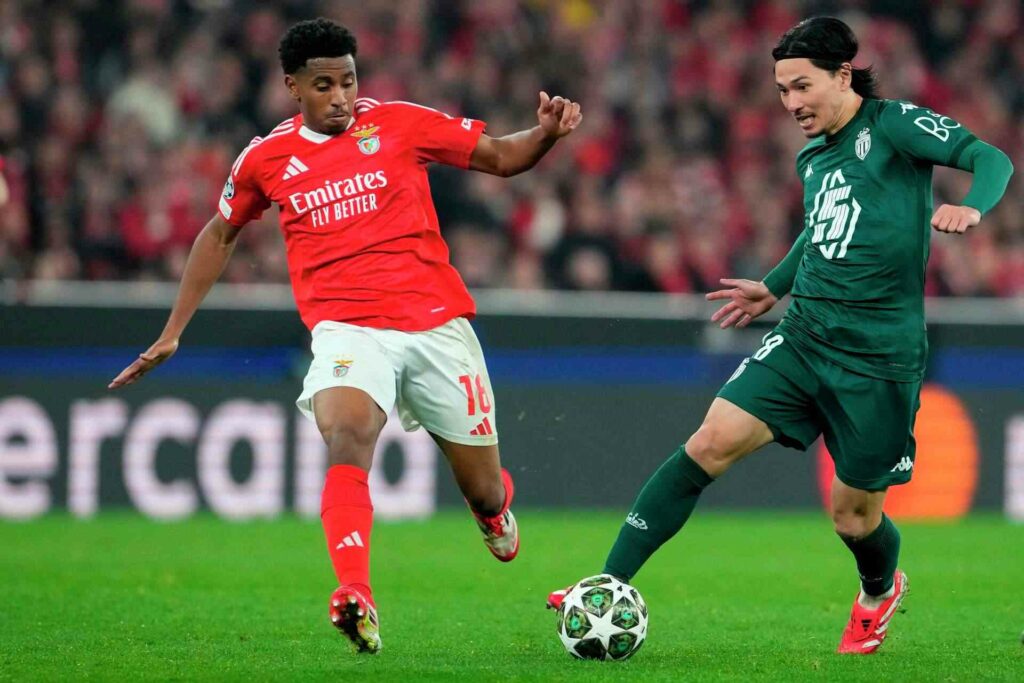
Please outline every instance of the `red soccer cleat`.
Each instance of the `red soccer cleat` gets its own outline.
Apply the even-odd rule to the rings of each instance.
[[[557,610],[559,609],[567,594],[575,585],[571,585],[565,588],[552,591],[548,596],[546,606],[549,609]]]
[[[896,611],[900,610],[901,603],[909,591],[907,575],[898,569],[894,575],[894,594],[874,610],[862,607],[855,597],[850,619],[842,635],[837,652],[843,654],[872,654],[878,649],[886,637],[890,619]]]
[[[353,643],[357,652],[375,654],[380,651],[382,645],[379,633],[379,623],[376,609],[360,592],[344,584],[334,591],[331,598],[329,612],[332,623],[341,633]]]
[[[516,558],[519,548],[519,537],[517,523],[509,508],[514,495],[514,487],[510,474],[502,468],[501,475],[506,495],[502,510],[496,515],[492,517],[484,517],[473,512],[474,517],[483,535],[483,540],[494,557],[503,562],[508,562]]]

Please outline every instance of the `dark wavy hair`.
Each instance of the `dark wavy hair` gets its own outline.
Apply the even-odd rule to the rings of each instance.
[[[852,62],[859,49],[859,43],[851,28],[837,17],[813,17],[802,21],[782,35],[772,53],[773,58],[777,61],[790,58],[808,58],[815,67],[829,71],[834,75],[841,67],[843,63]],[[878,82],[873,67],[852,68],[852,88],[858,94],[867,99],[879,99]]]
[[[355,36],[345,27],[323,17],[312,20],[301,21],[290,27],[281,40],[279,46],[279,56],[284,73],[291,75],[306,66],[307,60],[326,57],[341,57],[346,55],[357,56],[357,42]]]

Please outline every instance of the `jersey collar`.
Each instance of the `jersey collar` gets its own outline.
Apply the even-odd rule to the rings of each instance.
[[[317,144],[321,144],[337,136],[335,136],[319,133],[307,127],[303,123],[298,130],[299,135],[308,140]],[[348,125],[346,127],[346,132],[354,123],[354,117],[350,117]]]
[[[842,139],[855,129],[857,124],[862,120],[867,110],[871,100],[864,98],[860,106],[855,114],[841,129],[830,135],[826,135],[825,143],[830,144],[838,141]]]

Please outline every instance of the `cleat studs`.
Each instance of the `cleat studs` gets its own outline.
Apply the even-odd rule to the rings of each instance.
[[[336,599],[335,598],[332,602],[332,606],[336,608],[339,608],[341,605],[340,601]]]

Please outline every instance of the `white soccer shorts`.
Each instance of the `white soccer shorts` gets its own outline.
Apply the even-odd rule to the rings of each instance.
[[[468,320],[460,317],[428,331],[410,332],[362,327],[331,321],[321,321],[312,330],[313,360],[303,383],[303,390],[296,403],[302,414],[315,421],[312,406],[314,394],[331,387],[351,387],[365,391],[388,416],[396,404],[403,428],[412,432],[420,426],[449,441],[469,445],[490,445],[498,443],[493,395],[481,346]]]

